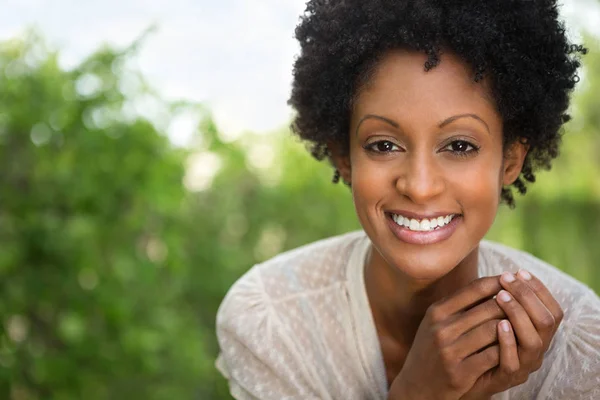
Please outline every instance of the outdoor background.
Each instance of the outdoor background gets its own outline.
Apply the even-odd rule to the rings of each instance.
[[[161,58],[161,52],[146,53],[158,34],[140,22],[127,44],[104,46],[99,41],[89,53],[56,43],[57,20],[49,30],[23,28],[0,42],[0,399],[22,400],[29,399],[228,399],[226,383],[214,369],[217,346],[214,331],[216,309],[230,285],[251,266],[286,249],[359,228],[346,186],[331,184],[331,168],[312,160],[301,143],[288,133],[289,110],[285,107],[292,57],[285,57],[285,75],[259,73],[264,84],[277,94],[262,102],[260,88],[246,87],[241,94],[232,89],[236,73],[223,74],[215,52],[223,46],[208,47],[198,56],[194,51],[194,36],[186,37],[190,64],[204,57],[210,68],[177,75],[177,63],[186,64],[185,58]],[[581,85],[574,98],[573,121],[567,125],[562,154],[551,172],[542,173],[525,198],[518,197],[515,211],[503,207],[488,238],[531,252],[600,291],[600,46],[588,19],[599,3],[585,2],[587,12],[570,15],[590,52],[585,61]],[[232,56],[223,68],[244,75],[244,65],[264,65],[261,51]],[[188,96],[184,84],[170,91],[165,76],[171,74],[200,88],[206,83],[205,101]],[[228,88],[224,99],[245,96],[243,101],[219,101],[217,82]],[[287,29],[289,42],[297,16],[286,7],[285,14],[294,15]],[[25,3],[12,2],[13,12]],[[26,24],[45,17],[40,13]],[[253,47],[243,41],[238,48]],[[291,56],[295,47],[284,47]],[[271,3],[261,2],[264,11]]]

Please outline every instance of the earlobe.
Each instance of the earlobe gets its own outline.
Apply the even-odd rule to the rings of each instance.
[[[345,183],[351,183],[351,167],[350,158],[346,151],[344,151],[338,143],[328,142],[327,146],[331,156],[331,159],[341,178]]]
[[[504,166],[503,183],[505,186],[514,183],[521,173],[524,162],[529,149],[529,146],[525,140],[516,140],[507,150],[504,157]]]

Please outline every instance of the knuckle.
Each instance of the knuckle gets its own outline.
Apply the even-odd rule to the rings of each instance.
[[[481,371],[485,371],[491,368],[499,365],[500,358],[499,347],[498,345],[494,345],[490,347],[489,346],[486,350],[479,352],[476,364],[477,365],[476,369]]]
[[[490,315],[498,315],[498,316],[503,314],[503,312],[498,303],[495,299],[490,299],[483,304],[484,312]]]
[[[495,346],[490,348],[484,353],[485,355],[485,361],[486,365],[497,365],[500,359],[499,350],[497,346]]]
[[[528,342],[523,344],[523,348],[525,351],[528,360],[532,360],[536,359],[541,355],[543,343],[541,339],[539,338],[535,339],[533,338],[528,341]]]
[[[445,349],[440,353],[440,357],[442,364],[447,371],[452,372],[455,368],[455,358],[454,354],[451,350],[447,349]]]
[[[554,327],[556,322],[554,317],[551,313],[547,312],[539,321],[539,323],[542,328],[548,330],[552,330]]]
[[[449,351],[446,347],[449,341],[449,331],[446,327],[438,327],[434,329],[433,333],[433,337],[434,343],[438,348],[443,349],[445,350],[443,351]]]
[[[533,348],[539,351],[541,351],[543,348],[543,344],[544,346],[543,340],[539,337],[537,337],[533,342]]]
[[[427,309],[427,313],[431,322],[436,323],[442,322],[445,318],[445,317],[441,304],[437,303],[436,303],[432,305]]]
[[[473,290],[481,297],[487,296],[497,284],[499,286],[496,278],[490,277],[485,277],[477,279],[473,283]]]
[[[433,341],[437,348],[441,350],[447,351],[451,351],[451,345],[456,338],[450,325],[445,325],[439,324],[433,333]]]
[[[543,346],[543,342],[541,338],[539,337],[531,337],[527,342],[523,343],[523,346],[526,351],[531,355],[535,355],[537,357],[539,354]]]
[[[485,279],[481,279],[481,278],[474,281],[473,286],[474,291],[479,295],[481,295],[484,293],[486,293],[486,289],[489,285],[488,281]]]
[[[512,375],[511,376],[517,373],[519,369],[519,367],[515,365],[509,365],[511,364],[507,365],[503,365],[501,366],[501,370],[504,374],[508,375]]]

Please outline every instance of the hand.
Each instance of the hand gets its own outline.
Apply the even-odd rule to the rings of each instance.
[[[450,297],[435,303],[429,307],[423,320],[420,325],[403,367],[391,386],[388,399],[420,399],[453,400],[458,399],[470,389],[480,377],[499,363],[500,350],[497,344],[497,325],[506,315],[493,297],[502,289],[498,276],[477,279]]]
[[[515,276],[510,273],[504,273],[500,281],[505,290],[501,291],[497,297],[498,304],[505,312],[510,322],[504,321],[499,325],[498,334],[500,345],[500,366],[484,374],[463,399],[473,399],[488,398],[492,394],[504,391],[514,386],[524,383],[532,372],[536,371],[541,367],[544,356],[563,317],[563,312],[560,306],[547,289],[539,280],[526,271],[522,270]],[[505,323],[508,332],[501,329]]]

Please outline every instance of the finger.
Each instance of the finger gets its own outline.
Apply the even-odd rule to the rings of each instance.
[[[522,364],[528,365],[534,363],[539,357],[543,347],[543,342],[525,309],[506,291],[502,290],[496,298],[500,306],[505,312],[515,332],[519,348],[519,358]]]
[[[493,319],[482,324],[469,331],[456,340],[450,347],[452,353],[463,359],[477,352],[498,341],[497,329],[500,319]]]
[[[503,319],[497,326],[497,330],[500,352],[500,356],[499,367],[495,374],[499,379],[500,381],[509,382],[511,377],[519,371],[520,365],[516,340],[514,332],[509,321]]]
[[[456,314],[453,317],[449,318],[445,328],[449,341],[452,342],[456,340],[467,332],[488,321],[496,319],[501,319],[506,317],[505,313],[495,300],[492,298],[462,313]]]
[[[498,345],[494,345],[489,347],[482,351],[474,354],[468,357],[464,360],[462,364],[466,371],[472,371],[474,375],[478,377],[484,374],[491,369],[497,366],[500,358]]]
[[[555,320],[555,331],[558,327],[558,326],[562,320],[564,315],[562,308],[556,299],[555,299],[547,288],[539,279],[529,272],[525,270],[521,270],[517,273],[517,277],[527,283],[527,284],[545,306],[552,314]]]
[[[458,291],[453,295],[434,304],[429,310],[435,314],[433,316],[435,320],[439,317],[446,317],[473,306],[485,299],[496,295],[502,288],[499,281],[499,276],[493,276],[476,279],[469,284]]]
[[[501,276],[501,283],[504,288],[513,295],[520,305],[524,308],[542,340],[544,345],[544,350],[548,347],[554,333],[555,323],[554,317],[526,282],[522,278],[517,279],[512,273],[506,272]]]

